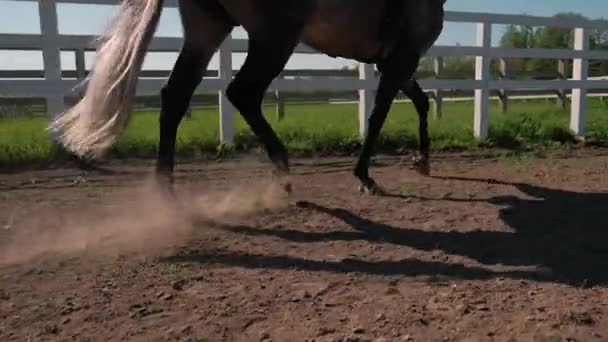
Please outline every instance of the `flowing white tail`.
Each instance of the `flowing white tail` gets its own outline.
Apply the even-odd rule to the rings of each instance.
[[[61,142],[66,148],[79,156],[97,157],[112,145],[118,135],[129,121],[132,99],[135,94],[138,77],[149,44],[156,30],[162,9],[163,0],[124,0],[120,7],[116,16],[100,39],[101,44],[98,49],[95,64],[87,80],[87,87],[84,97],[72,108],[59,116],[57,120],[49,124],[49,129],[58,132]]]

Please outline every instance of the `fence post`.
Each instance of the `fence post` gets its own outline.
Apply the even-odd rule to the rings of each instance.
[[[558,77],[560,80],[564,80],[568,79],[566,71],[567,60],[563,59],[559,59],[558,62]],[[557,92],[557,104],[561,106],[561,108],[565,110],[566,109],[567,101],[566,89],[558,89]]]
[[[366,136],[369,125],[369,119],[374,103],[374,93],[372,89],[369,89],[369,83],[374,77],[374,66],[371,64],[359,63],[359,79],[364,81],[364,88],[359,90],[359,132],[362,139]]]
[[[39,0],[38,3],[42,41],[42,49],[44,72],[45,81],[49,85],[48,90],[45,96],[47,107],[47,114],[50,120],[54,120],[54,118],[64,110],[65,106],[62,91],[58,86],[62,78],[59,43],[58,20],[57,15],[56,0]]]
[[[77,78],[80,82],[86,78],[86,67],[85,54],[85,50],[81,48],[82,49],[77,49],[74,51],[75,57],[75,62]]]
[[[475,79],[481,82],[480,89],[475,89],[474,133],[476,138],[486,139],[488,135],[488,123],[489,101],[489,87],[491,60],[489,54],[491,47],[491,42],[492,28],[491,23],[487,22],[477,23],[477,46],[482,47],[482,55],[476,57],[475,72]]]
[[[500,61],[500,75],[501,79],[506,80],[510,78],[509,64],[507,59],[505,58],[501,58]],[[501,104],[501,107],[502,113],[506,113],[508,110],[508,91],[505,89],[500,89],[498,92]]]
[[[222,90],[219,91],[219,103],[220,141],[222,144],[231,145],[234,141],[234,124],[233,120],[234,116],[234,108],[232,104],[228,99],[225,93],[226,88],[232,79],[232,52],[230,44],[233,37],[229,36],[219,48],[219,66],[218,75],[221,81],[222,86]]]
[[[574,135],[580,138],[584,137],[585,133],[585,127],[587,104],[587,90],[583,84],[583,88],[577,88],[572,90],[571,113],[570,127]],[[573,61],[573,66],[572,79],[575,81],[587,81],[588,77],[589,63],[586,58],[575,58]],[[585,51],[589,50],[589,31],[583,28],[576,28],[574,31],[574,50],[579,51]]]
[[[274,91],[274,95],[276,103],[275,113],[277,122],[278,121],[282,121],[284,117],[285,113],[285,100],[280,90],[278,88]],[[278,76],[280,77],[278,78],[283,79],[284,78],[282,74]]]
[[[434,116],[435,119],[438,119],[442,117],[442,93],[441,89],[435,89],[433,93],[434,100],[433,104]],[[443,57],[439,56],[434,58],[434,73],[436,79],[440,79],[443,73],[443,69],[444,65],[443,61]]]

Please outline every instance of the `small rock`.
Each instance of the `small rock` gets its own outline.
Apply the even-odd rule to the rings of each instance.
[[[400,293],[398,289],[395,287],[388,287],[386,291],[386,294],[389,295],[395,295]]]
[[[468,306],[464,304],[460,304],[456,306],[457,313],[458,312],[462,315],[466,315],[470,313],[470,310]]]
[[[322,327],[320,327],[318,331],[317,337],[318,336],[322,336],[331,334],[336,332],[336,329],[332,328]]]
[[[360,336],[349,336],[343,341],[348,342],[370,342],[372,341],[368,339]]]
[[[447,199],[452,196],[453,196],[453,193],[451,192],[447,192],[443,194],[442,194],[440,198],[443,199]]]
[[[477,305],[475,308],[476,310],[481,311],[490,311],[490,309],[487,305],[483,305],[483,304],[481,305]]]
[[[168,293],[161,297],[162,300],[166,300],[166,301],[170,300],[174,298],[173,294]]]
[[[59,322],[63,325],[68,324],[71,320],[70,318],[66,317],[64,318]]]
[[[536,321],[542,321],[542,319],[536,316],[532,315],[528,315],[526,318],[526,320],[531,322]]]
[[[353,329],[353,333],[356,334],[361,334],[365,333],[365,329],[361,327],[356,327]]]
[[[260,340],[262,341],[270,339],[270,334],[267,332],[262,332],[262,334],[260,336]]]
[[[587,312],[568,312],[565,316],[564,314],[562,320],[569,322],[569,323],[573,323],[579,326],[590,326],[595,325],[596,322],[594,318]]]
[[[52,334],[55,335],[59,333],[60,329],[55,325],[49,325],[44,327],[44,332],[48,334]]]
[[[182,279],[174,281],[171,284],[172,288],[178,291],[181,291],[185,285],[186,284],[186,280],[185,279]]]
[[[111,288],[106,286],[107,287],[103,287],[101,290],[102,293],[105,294],[110,294],[112,290]]]
[[[376,321],[378,321],[376,322],[381,321],[386,319],[386,316],[382,313],[378,314],[376,317]]]

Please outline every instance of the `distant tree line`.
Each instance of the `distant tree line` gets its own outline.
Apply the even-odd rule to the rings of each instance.
[[[536,28],[527,26],[508,25],[500,41],[500,46],[507,48],[558,48],[573,49],[573,30],[568,28],[550,27],[540,27]],[[552,77],[557,74],[558,66],[558,61],[554,59],[522,58],[514,58],[507,61],[510,75],[520,78],[535,78]],[[445,57],[443,63],[443,77],[459,79],[472,77],[474,73],[475,57]],[[608,31],[593,30],[590,34],[590,49],[608,49]],[[608,76],[608,60],[590,60],[590,76]],[[433,58],[427,56],[421,63],[419,78],[425,78],[433,74]],[[554,17],[570,19],[587,19],[586,17],[576,13],[559,13]],[[492,60],[492,69],[494,73],[498,77],[500,60]],[[567,77],[571,76],[571,61],[567,61],[566,69]]]

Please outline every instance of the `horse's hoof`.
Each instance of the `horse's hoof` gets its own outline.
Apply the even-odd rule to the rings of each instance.
[[[286,182],[288,183],[282,184],[283,189],[286,193],[287,195],[291,195],[293,192],[293,187],[291,183],[290,182]]]
[[[287,179],[287,176],[276,176],[273,182],[274,182],[274,186],[280,191],[282,191],[289,196],[293,193],[293,186],[291,182]]]
[[[375,195],[383,195],[387,192],[374,182],[373,182],[368,185],[369,184],[360,184],[358,188],[359,192],[364,194]]]
[[[415,156],[414,158],[413,156],[413,167],[416,172],[425,176],[429,176],[430,174],[431,169],[430,164],[428,157],[419,157]]]
[[[430,176],[430,166],[428,163],[424,163],[424,164],[417,165],[415,166],[415,170],[420,174],[426,176]]]
[[[177,199],[174,189],[174,184],[173,177],[169,175],[157,175],[154,179],[156,190],[160,196],[162,200],[167,202],[174,206],[181,207],[181,203]]]
[[[290,175],[288,171],[280,170],[281,169],[277,169],[272,171],[272,175],[274,183],[288,195],[291,195],[293,191],[293,186],[289,179]]]

